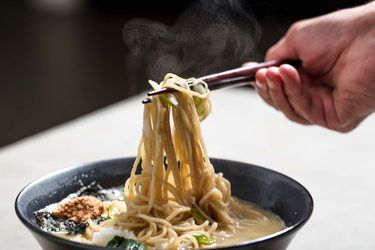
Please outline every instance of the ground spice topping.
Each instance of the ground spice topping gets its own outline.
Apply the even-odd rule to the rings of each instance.
[[[94,197],[90,196],[80,196],[82,197],[77,197],[60,205],[52,212],[52,216],[56,218],[62,218],[68,220],[72,220],[77,223],[83,222],[91,219],[95,219],[99,217],[103,214],[105,210],[105,206],[101,201]]]

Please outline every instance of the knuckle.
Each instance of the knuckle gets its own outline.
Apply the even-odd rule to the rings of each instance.
[[[267,96],[266,91],[258,87],[256,87],[256,90],[257,92],[263,99]]]
[[[264,102],[265,102],[269,105],[275,108],[276,108],[276,107],[272,100],[269,96],[261,96]]]
[[[270,106],[276,109],[277,109],[270,99],[263,99],[265,103],[266,103]]]
[[[286,117],[290,120],[294,122],[297,122],[297,120],[295,116],[289,112],[283,111],[285,112],[283,112]]]
[[[306,125],[310,123],[309,122],[296,113],[293,109],[289,107],[289,108],[284,110],[283,112],[286,117],[290,120],[297,123]]]
[[[298,21],[291,25],[286,34],[287,41],[288,40],[292,40],[296,42],[297,44],[301,42],[303,44],[305,44],[305,30],[307,29],[308,25],[307,26],[307,21]]]
[[[267,102],[269,100],[270,100],[269,96],[263,91],[259,89],[257,89],[259,95],[263,100]]]
[[[340,118],[339,118],[338,122],[332,126],[331,127],[335,130],[342,133],[347,133],[354,129],[356,127],[357,123],[353,121],[353,119],[349,116],[344,116]]]
[[[335,128],[335,130],[341,133],[346,133],[350,132],[353,128],[352,126],[339,125],[339,126]]]
[[[272,46],[272,47],[268,49],[266,53],[265,58],[270,58],[274,55],[276,50],[276,46]]]
[[[279,94],[278,92],[279,92],[275,87],[274,85],[273,87],[269,87],[269,94],[274,97],[277,98],[278,98]]]
[[[302,30],[304,25],[303,22],[304,21],[298,21],[291,25],[287,33],[288,36],[293,36],[297,34]]]
[[[295,112],[289,105],[285,103],[282,108],[282,111],[285,116],[290,120],[294,122],[301,123],[302,118],[299,117]]]
[[[286,115],[287,118],[292,121],[298,123],[302,124],[306,124],[307,123],[298,118],[294,116],[289,115],[289,116]]]
[[[284,102],[281,98],[273,96],[271,98],[274,104],[275,108],[284,112],[287,112],[287,109],[285,101]]]
[[[274,106],[274,105],[272,101],[269,97],[262,97],[265,102],[272,106]]]
[[[355,127],[355,117],[353,114],[356,112],[352,112],[356,109],[353,106],[353,101],[352,103],[351,98],[346,98],[342,105],[340,107],[337,113],[337,119],[334,125],[337,131],[345,133],[350,131],[351,130]]]
[[[278,103],[273,102],[273,105],[272,105],[275,109],[280,111],[283,112],[283,111],[280,106],[281,105],[276,104]]]

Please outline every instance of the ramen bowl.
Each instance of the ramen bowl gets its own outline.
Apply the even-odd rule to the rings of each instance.
[[[215,249],[225,249],[276,250],[286,249],[291,241],[302,226],[307,222],[313,211],[313,201],[309,192],[300,184],[294,180],[280,173],[264,168],[245,163],[219,159],[210,159],[215,168],[216,172],[222,172],[227,179],[231,182],[233,195],[244,200],[254,203],[260,207],[276,214],[285,222],[286,228],[276,233],[258,239],[246,241],[231,246],[214,248]],[[52,203],[58,202],[70,194],[76,192],[84,185],[88,185],[94,181],[104,188],[108,188],[122,185],[129,176],[135,158],[121,158],[90,163],[57,171],[34,181],[23,189],[19,194],[15,203],[16,212],[20,220],[31,232],[42,248],[46,250],[101,249],[107,248],[81,244],[58,237],[39,228],[33,213]]]

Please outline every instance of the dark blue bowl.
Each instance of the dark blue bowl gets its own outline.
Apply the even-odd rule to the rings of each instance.
[[[216,172],[222,172],[227,179],[231,182],[233,195],[251,202],[280,216],[288,228],[274,234],[228,247],[216,248],[225,249],[280,250],[285,250],[300,228],[306,223],[313,211],[313,201],[309,192],[300,184],[294,180],[280,173],[264,168],[244,163],[219,159],[210,159],[215,168]],[[124,183],[130,173],[134,158],[121,158],[90,163],[57,171],[34,181],[23,189],[19,194],[15,203],[16,213],[25,226],[30,230],[44,250],[93,249],[107,249],[102,247],[95,247],[77,243],[63,239],[41,230],[38,226],[34,217],[33,212],[53,203],[58,202],[69,194],[77,191],[82,185],[87,185],[95,181],[105,188],[118,186]]]

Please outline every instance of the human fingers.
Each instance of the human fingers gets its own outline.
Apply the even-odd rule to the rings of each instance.
[[[267,54],[266,52],[265,60],[282,59],[300,59],[298,55],[295,43],[295,26],[291,26],[291,27],[285,35],[285,36],[280,39],[277,43],[268,49]]]
[[[282,65],[280,68],[280,75],[285,85],[285,92],[292,107],[297,113],[311,123],[330,128],[329,121],[332,119],[327,115],[335,109],[333,102],[333,92],[330,87],[321,84],[319,79],[312,77],[303,71],[298,72],[295,68],[289,65]],[[330,100],[328,102],[324,100]]]
[[[279,73],[281,78],[285,83],[284,87],[285,93],[286,94],[288,98],[296,98],[300,96],[302,91],[302,85],[300,76],[297,70],[292,66],[288,64],[284,64],[279,67]]]
[[[283,81],[285,93],[293,109],[301,116],[306,119],[309,123],[318,125],[341,132],[348,132],[355,128],[367,116],[355,116],[356,112],[353,111],[353,102],[349,99],[342,98],[342,93],[329,86],[321,84],[316,80],[303,72],[298,73],[291,65],[282,65],[280,68],[280,76]],[[348,115],[344,116],[340,115],[340,110],[347,110],[345,109],[352,110],[347,112]]]
[[[268,91],[269,91],[268,88],[266,81],[265,75],[266,69],[260,69],[262,70],[258,70],[256,74],[255,86],[254,86],[259,95],[260,95],[265,102],[272,106],[274,106],[273,105],[269,96]],[[243,67],[254,66],[258,64],[258,62],[247,62],[242,65]]]
[[[266,82],[264,74],[264,70],[261,70],[261,72],[257,71],[259,72],[258,75],[260,75],[260,81],[259,81],[256,76],[255,84],[254,86],[259,95],[270,105],[272,106],[270,99],[267,93],[268,91],[268,90],[264,88],[267,88],[266,84]],[[242,63],[242,67],[247,67],[254,66],[258,64],[258,62],[247,62],[243,64]]]
[[[269,89],[267,83],[266,75],[267,69],[261,69],[257,71],[256,76],[256,82],[255,86],[258,93],[265,102],[271,106],[275,107],[270,97],[269,93]]]
[[[288,99],[285,93],[285,88],[282,80],[280,76],[279,67],[272,67],[267,70],[266,75],[266,79],[269,90],[269,94],[273,104],[278,110],[282,111],[287,118],[291,120],[305,125],[310,124],[308,121],[294,111],[294,110],[290,104]]]
[[[266,81],[265,75],[266,69],[260,69],[262,70],[258,70],[256,74],[255,86],[254,86],[259,95],[260,95],[265,102],[272,106],[274,106],[273,105],[269,96],[268,91],[268,87]],[[242,65],[243,67],[254,66],[258,64],[258,62],[247,62]]]
[[[284,90],[291,106],[295,112],[308,121],[309,123],[318,125],[341,132],[348,132],[358,125],[362,119],[351,119],[348,123],[344,123],[338,116],[337,109],[342,102],[338,101],[337,93],[330,86],[319,84],[319,81],[311,77],[302,71],[298,73],[296,69],[289,65],[282,65],[279,70],[281,78],[284,84]]]
[[[310,96],[308,95],[308,91],[310,88],[309,82],[306,78],[303,86],[302,84],[300,75],[296,69],[290,65],[285,64],[280,66],[279,72],[281,78],[284,83],[284,88],[285,94],[291,106],[295,112],[306,120],[311,122],[310,108],[311,104]]]

